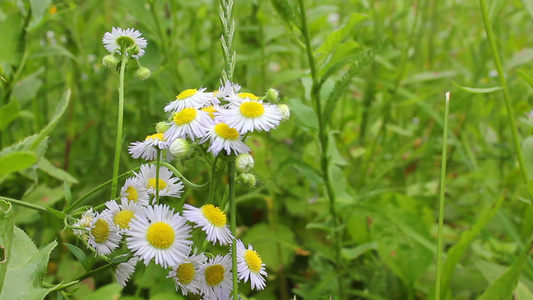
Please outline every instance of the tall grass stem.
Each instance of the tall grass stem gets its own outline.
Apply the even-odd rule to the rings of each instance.
[[[443,241],[443,229],[444,213],[445,191],[446,164],[447,162],[447,150],[448,128],[449,105],[450,99],[450,92],[446,93],[445,109],[444,120],[443,139],[442,154],[441,165],[440,188],[439,211],[438,231],[437,266],[437,270],[435,288],[435,299],[440,300],[441,292],[442,261]]]
[[[302,29],[306,51],[310,67],[313,82],[311,92],[311,97],[315,107],[315,112],[317,116],[319,130],[318,134],[321,151],[320,160],[321,171],[322,179],[325,185],[327,196],[329,200],[329,208],[333,226],[332,235],[333,233],[334,248],[337,271],[337,276],[339,295],[340,299],[344,299],[344,290],[342,286],[342,278],[343,276],[340,252],[341,252],[341,241],[338,232],[338,218],[335,205],[336,199],[334,190],[330,179],[328,157],[328,138],[320,100],[320,80],[315,59],[312,48],[304,0],[299,0],[299,5],[301,13]]]
[[[527,195],[532,205],[533,205],[533,199],[528,188],[528,180],[525,167],[525,164],[522,152],[517,129],[514,112],[504,72],[495,39],[492,29],[492,25],[489,16],[487,4],[486,0],[480,0],[480,4],[483,21],[487,37],[491,50],[495,66],[498,73],[499,82],[502,89],[508,117],[508,121],[511,131],[522,177],[526,186]]]

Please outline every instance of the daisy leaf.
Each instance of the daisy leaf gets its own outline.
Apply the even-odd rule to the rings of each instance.
[[[10,209],[10,205],[3,201],[2,206],[6,208],[0,216],[0,244],[4,245],[4,255],[6,260],[0,269],[0,278],[4,278],[1,293],[2,299],[43,299],[53,288],[44,288],[42,285],[42,280],[47,268],[50,253],[57,244],[56,240],[41,249],[37,249],[34,243],[26,233],[17,227],[13,225],[13,216]]]

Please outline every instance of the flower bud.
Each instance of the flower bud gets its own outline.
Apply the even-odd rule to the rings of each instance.
[[[119,61],[114,55],[110,54],[105,56],[104,55],[103,61],[103,65],[108,68],[115,68],[117,65]]]
[[[135,77],[141,80],[144,80],[150,77],[151,73],[151,72],[148,68],[142,67],[140,67],[135,73]]]
[[[247,153],[241,153],[236,159],[236,167],[239,172],[243,173],[248,172],[252,170],[254,166],[254,161],[253,156]]]
[[[250,173],[242,173],[244,174],[240,174],[237,178],[238,181],[242,183],[244,187],[250,188],[254,187],[256,183],[256,176]]]
[[[279,95],[278,91],[272,88],[270,88],[269,90],[268,88],[266,95],[266,99],[270,102],[274,103],[278,101],[279,99]]]
[[[167,124],[169,123],[164,122],[160,122],[156,124],[156,132],[159,133],[165,133],[170,127],[171,126]]]
[[[171,154],[175,157],[179,159],[183,159],[183,158],[187,157],[191,149],[190,145],[185,139],[177,138],[177,139],[173,141],[169,149]]]
[[[282,121],[285,121],[289,119],[290,117],[290,109],[287,105],[283,104],[279,104],[278,107],[278,108],[281,112],[282,117]]]

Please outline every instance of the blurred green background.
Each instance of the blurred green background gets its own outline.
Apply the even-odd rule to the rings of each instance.
[[[339,82],[347,82],[329,122],[330,170],[342,226],[338,231],[342,240],[343,269],[334,265],[328,206],[319,169],[316,116],[310,98],[312,80],[301,33],[297,28],[301,17],[296,1],[236,1],[233,14],[237,26],[233,48],[238,53],[234,79],[245,91],[261,95],[271,86],[280,92],[281,102],[290,106],[292,117],[270,133],[254,133],[247,139],[256,161],[257,188],[237,188],[238,232],[245,243],[252,243],[261,255],[269,273],[266,290],[256,294],[242,285],[242,294],[257,299],[327,299],[338,294],[336,278],[340,271],[348,299],[433,299],[434,293],[439,183],[445,92],[451,90],[444,238],[445,250],[458,243],[461,234],[479,224],[454,270],[450,271],[449,299],[475,299],[512,264],[533,233],[533,210],[519,172],[501,91],[474,94],[457,86],[484,88],[499,86],[477,1],[330,0],[306,2],[313,51],[322,75],[333,66],[339,66],[325,81],[320,92],[325,100]],[[204,87],[211,91],[218,89],[224,62],[220,45],[221,26],[218,13],[219,1],[111,1],[1,0],[0,5],[0,64],[3,69],[0,94],[0,150],[38,132],[49,123],[65,90],[71,89],[70,104],[49,137],[38,161],[29,168],[1,177],[0,195],[62,210],[65,203],[63,179],[67,178],[74,200],[111,177],[116,129],[118,74],[102,66],[104,33],[115,27],[138,29],[149,42],[140,63],[154,72],[149,79],[141,82],[128,73],[126,77],[125,134],[120,173],[139,166],[127,153],[127,145],[155,131],[155,124],[166,117],[162,107],[184,89]],[[533,122],[530,116],[532,88],[518,70],[533,77],[532,0],[490,1],[489,11],[504,67],[522,140],[531,134]],[[53,283],[70,280],[84,274],[83,268],[64,243],[83,245],[53,216],[15,206],[15,221],[40,248],[55,239],[60,243],[52,252],[45,281]],[[139,268],[123,291],[108,272],[68,289],[74,299],[164,299],[181,299],[165,270],[152,266]],[[206,166],[195,158],[175,164],[186,177],[197,184],[208,180]],[[533,261],[529,258],[515,291],[516,299],[533,299]],[[370,49],[373,60],[357,74],[345,75],[361,53]],[[169,205],[179,208],[185,202],[201,204],[207,192],[187,189],[181,201]],[[88,204],[97,205],[107,201],[108,189],[90,198]],[[494,203],[503,197],[503,204],[490,211]],[[220,198],[225,186],[218,186]]]

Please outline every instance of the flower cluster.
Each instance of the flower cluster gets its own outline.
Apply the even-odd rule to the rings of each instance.
[[[216,92],[206,92],[206,88],[184,90],[163,108],[169,118],[156,126],[156,133],[148,135],[144,140],[132,142],[127,150],[134,159],[143,159],[151,162],[140,166],[139,171],[125,181],[117,198],[107,201],[102,211],[89,207],[73,225],[74,232],[97,254],[108,257],[120,247],[122,240],[129,257],[128,261],[116,265],[115,276],[122,286],[126,285],[137,264],[141,262],[146,265],[153,263],[169,271],[167,278],[172,278],[178,291],[185,295],[189,293],[202,295],[204,299],[229,299],[233,288],[232,279],[235,273],[240,281],[250,283],[252,289],[261,290],[265,288],[267,275],[263,261],[251,245],[245,246],[229,229],[227,216],[223,209],[209,201],[198,207],[188,204],[175,209],[161,202],[182,197],[184,186],[193,187],[171,164],[174,159],[184,159],[191,156],[191,146],[202,148],[201,155],[235,159],[237,170],[242,173],[236,180],[247,187],[255,186],[255,176],[249,172],[253,169],[254,161],[244,140],[251,132],[270,131],[289,118],[290,112],[286,105],[275,103],[279,100],[277,91],[270,89],[261,97],[240,91],[240,85],[225,81]],[[143,55],[147,43],[137,30],[114,28],[111,33],[106,33],[103,40],[105,48],[111,53],[103,62],[113,66],[113,59],[128,57],[136,60]],[[214,255],[206,251],[206,244],[203,240],[222,246],[230,246],[226,255]],[[235,249],[236,269],[233,269],[231,249]],[[202,240],[201,245],[195,245],[194,237],[197,233]]]
[[[120,204],[115,200],[106,201],[104,210],[97,212],[91,207],[86,210],[78,221],[73,225],[75,234],[81,237],[97,254],[108,256],[119,247],[120,242],[125,238],[127,250],[133,255],[127,262],[119,264],[115,269],[115,275],[120,285],[125,286],[139,261],[147,265],[152,262],[170,270],[167,278],[172,278],[176,286],[184,295],[191,293],[203,295],[205,299],[228,299],[232,289],[231,279],[232,273],[231,255],[208,257],[208,253],[197,253],[193,251],[192,228],[199,227],[206,235],[206,240],[223,245],[231,245],[234,239],[227,225],[227,216],[220,208],[210,204],[203,205],[199,208],[186,204],[182,213],[176,212],[166,204],[154,204],[155,166],[143,164],[136,176],[127,179],[121,189]],[[252,288],[263,289],[267,283],[263,276],[267,276],[261,257],[250,246],[246,250],[240,240],[236,240],[239,263],[237,271],[238,277],[245,282],[250,281]],[[183,185],[167,168],[160,166],[159,191],[169,197],[180,197]]]

